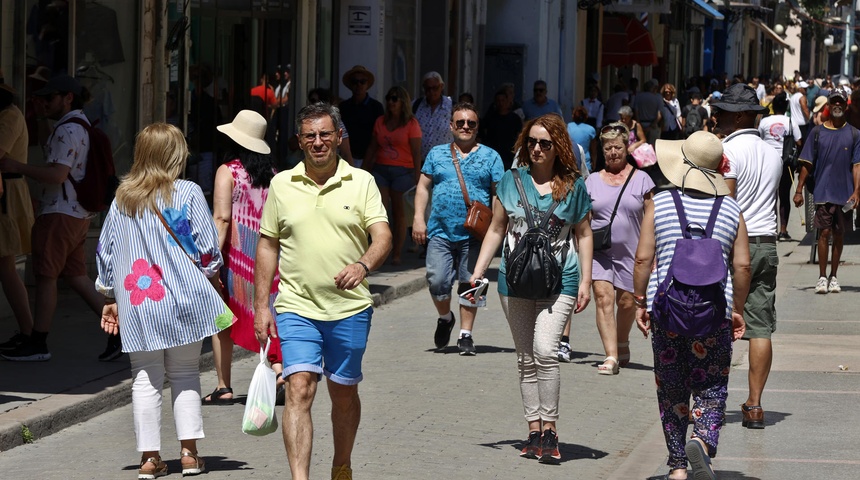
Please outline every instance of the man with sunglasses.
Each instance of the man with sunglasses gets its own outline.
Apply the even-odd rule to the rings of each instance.
[[[454,161],[458,162],[470,201],[479,201],[489,206],[495,193],[495,186],[504,173],[502,159],[496,151],[477,142],[478,124],[478,112],[471,103],[454,104],[449,129],[454,138],[453,143],[433,147],[425,159],[416,191],[412,236],[416,243],[427,246],[426,273],[430,293],[438,314],[434,340],[437,351],[442,351],[449,343],[456,319],[451,309],[453,279],[458,281],[460,324],[461,328],[457,343],[460,355],[471,356],[477,354],[471,332],[478,307],[485,306],[486,296],[477,296],[475,304],[463,296],[473,286],[469,283],[480,249],[482,239],[472,237],[463,226],[467,211],[460,181]],[[428,203],[432,203],[429,220],[425,223],[425,213]],[[432,202],[428,201],[432,190]]]
[[[555,113],[563,118],[563,114],[561,109],[557,102],[547,96],[547,85],[545,81],[541,80],[536,80],[533,86],[533,98],[525,101],[522,107],[526,121],[550,113]]]
[[[56,124],[46,146],[46,164],[42,166],[25,164],[0,158],[0,172],[26,176],[41,184],[40,204],[32,231],[33,270],[36,277],[34,323],[30,339],[13,350],[1,355],[9,361],[48,361],[51,357],[46,341],[56,308],[58,280],[61,276],[97,315],[101,315],[104,297],[95,290],[94,283],[87,275],[85,244],[91,219],[96,215],[84,209],[77,200],[77,193],[71,181],[81,181],[85,175],[90,142],[87,130],[74,121],[89,122],[82,109],[90,94],[72,76],[60,75],[49,80],[46,86],[34,93],[47,118],[55,120]],[[122,354],[117,343],[118,337],[110,337],[107,352],[112,358],[100,357],[100,361],[114,359]]]
[[[342,80],[345,86],[350,89],[353,95],[339,104],[342,120],[349,134],[350,149],[354,166],[360,167],[372,138],[373,127],[376,119],[384,114],[384,109],[382,103],[370,97],[368,91],[373,86],[375,78],[373,74],[363,66],[357,64],[343,75]]]
[[[743,314],[747,326],[743,338],[749,342],[749,354],[748,397],[741,407],[743,417],[742,426],[753,429],[765,429],[761,397],[770,371],[773,355],[771,338],[776,326],[775,294],[779,259],[776,246],[777,225],[776,204],[779,184],[783,168],[782,158],[775,149],[762,139],[755,127],[757,116],[768,111],[767,107],[761,107],[755,89],[744,83],[736,83],[728,88],[719,101],[710,102],[716,119],[715,131],[725,136],[723,140],[724,155],[728,159],[729,169],[724,175],[726,183],[741,209],[748,233],[751,265],[751,282]]]

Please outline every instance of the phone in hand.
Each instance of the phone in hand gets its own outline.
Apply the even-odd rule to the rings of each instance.
[[[476,282],[476,286],[465,291],[460,294],[461,299],[462,298],[471,300],[472,298],[477,299],[484,295],[490,281],[486,278],[482,278]]]

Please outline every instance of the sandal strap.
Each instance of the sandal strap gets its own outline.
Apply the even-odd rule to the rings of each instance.
[[[161,456],[153,456],[155,457],[142,458],[141,460],[140,467],[142,467],[147,463],[152,463],[158,467],[158,466],[162,461],[160,457]]]
[[[760,410],[763,408],[759,405],[755,406],[749,406],[745,404],[741,404],[742,409],[746,410],[747,411],[756,410]]]

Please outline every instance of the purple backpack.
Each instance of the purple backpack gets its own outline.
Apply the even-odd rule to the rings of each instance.
[[[723,198],[716,197],[706,228],[688,222],[677,190],[671,190],[684,238],[677,239],[666,277],[658,286],[653,303],[652,312],[657,326],[686,337],[700,337],[709,336],[727,322],[725,314],[727,306],[724,284],[727,278],[728,267],[723,255],[722,245],[719,240],[712,238],[713,231]],[[703,236],[695,239],[690,231],[694,228],[704,232]]]

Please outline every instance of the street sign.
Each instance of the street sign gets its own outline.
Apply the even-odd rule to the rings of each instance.
[[[367,36],[371,35],[371,6],[349,6],[348,13],[348,35],[360,35]]]

